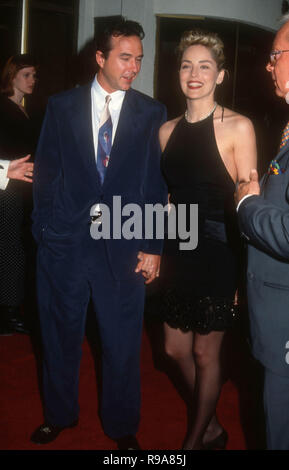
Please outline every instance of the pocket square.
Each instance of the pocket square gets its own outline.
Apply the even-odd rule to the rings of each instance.
[[[268,170],[268,174],[271,175],[279,175],[285,172],[285,169],[280,167],[279,163],[274,159],[270,162],[270,164]]]

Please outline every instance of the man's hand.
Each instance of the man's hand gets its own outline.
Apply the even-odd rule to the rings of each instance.
[[[135,270],[135,272],[139,272],[142,271],[142,273],[147,282],[144,283],[148,284],[152,282],[155,278],[159,276],[160,262],[160,255],[147,254],[140,251],[138,254],[138,259],[139,261]]]
[[[260,193],[260,187],[258,181],[258,175],[257,170],[253,169],[250,173],[250,180],[247,182],[240,182],[237,189],[235,193],[235,201],[237,205],[243,197],[247,195],[259,195]]]
[[[17,159],[11,161],[8,168],[7,177],[10,179],[14,179],[21,180],[27,182],[32,183],[33,175],[33,169],[34,165],[32,162],[28,162],[28,161],[31,156],[32,155],[28,155],[24,157],[23,158]]]

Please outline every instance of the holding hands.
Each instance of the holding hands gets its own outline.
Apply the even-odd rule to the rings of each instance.
[[[148,254],[140,251],[138,254],[138,259],[139,261],[135,270],[136,274],[137,273],[141,271],[146,281],[145,283],[148,284],[152,282],[155,278],[159,276],[160,262],[160,255],[158,255]]]

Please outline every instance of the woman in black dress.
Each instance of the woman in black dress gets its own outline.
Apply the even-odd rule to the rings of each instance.
[[[168,185],[170,203],[174,205],[178,215],[178,204],[185,204],[188,210],[189,204],[198,204],[198,246],[192,250],[180,249],[179,240],[166,240],[160,274],[162,298],[162,316],[165,323],[165,346],[167,354],[177,363],[190,390],[193,424],[184,442],[183,449],[222,448],[226,446],[227,434],[216,419],[216,407],[222,384],[220,353],[225,331],[235,313],[234,301],[238,276],[238,237],[233,196],[236,182],[249,179],[250,169],[256,168],[256,150],[254,129],[249,119],[216,103],[214,97],[215,87],[222,83],[224,76],[224,63],[223,44],[216,34],[196,30],[184,33],[179,46],[180,58],[179,81],[188,106],[185,114],[164,124],[160,130],[160,141],[163,153],[162,162],[163,171]]]
[[[28,211],[31,206],[31,192],[27,191],[26,182],[32,182],[33,165],[26,156],[34,152],[37,139],[37,132],[35,127],[22,104],[23,96],[32,94],[36,80],[36,65],[32,57],[26,54],[11,56],[3,70],[1,84],[0,107],[0,163],[3,169],[7,168],[5,177],[1,176],[0,203],[0,301],[2,334],[15,331],[26,332],[22,319],[19,315],[20,306],[24,298],[25,262],[24,231],[25,217],[25,202],[28,206]],[[21,172],[15,171],[15,165]]]

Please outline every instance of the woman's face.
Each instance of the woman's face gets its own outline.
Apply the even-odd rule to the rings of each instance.
[[[35,67],[26,67],[18,71],[15,77],[12,82],[14,91],[14,93],[22,93],[23,95],[30,94],[32,93],[35,85],[36,79],[36,72]]]
[[[210,49],[202,45],[192,45],[185,50],[182,57],[179,75],[181,89],[186,97],[192,99],[199,99],[213,95],[215,90],[216,85],[223,81],[224,74],[224,70],[219,71],[216,62],[213,58]]]

